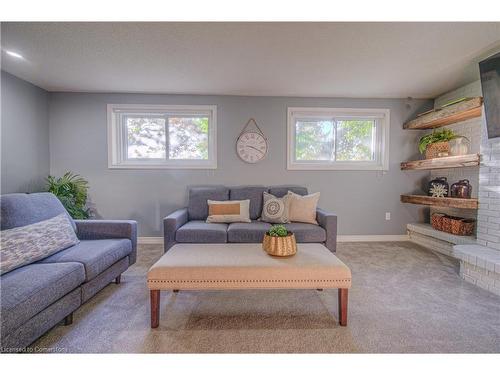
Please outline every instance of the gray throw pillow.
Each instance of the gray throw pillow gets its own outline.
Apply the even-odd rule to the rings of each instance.
[[[263,208],[261,217],[261,221],[272,223],[289,223],[289,206],[290,194],[287,194],[281,198],[278,198],[271,194],[264,192],[263,195]]]
[[[66,214],[64,213],[50,219],[25,226],[0,231],[0,274],[6,273],[15,269],[42,259],[71,246],[76,245],[79,241],[71,224]]]

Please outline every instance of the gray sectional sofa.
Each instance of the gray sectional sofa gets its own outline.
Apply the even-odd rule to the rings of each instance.
[[[1,309],[1,346],[3,352],[20,351],[58,323],[64,320],[66,324],[72,323],[72,313],[104,287],[114,280],[119,283],[121,274],[136,261],[137,233],[137,225],[136,221],[80,220],[70,219],[81,242],[76,245],[63,250],[37,262],[13,270],[2,275],[0,281]],[[36,193],[34,194],[8,194],[0,197],[1,217],[0,226],[2,230],[24,226],[54,217],[67,212],[58,199],[50,193]]]
[[[263,203],[263,192],[267,192],[278,197],[284,196],[289,190],[297,194],[304,195],[308,194],[307,188],[299,186],[276,186],[272,187],[258,186],[242,186],[236,187],[214,186],[195,186],[188,189],[188,207],[180,209],[164,218],[164,249],[166,253],[175,243],[257,243],[262,242],[265,233],[272,225],[257,220],[261,215]],[[318,225],[292,222],[284,225],[295,234],[298,243],[323,243],[332,252],[336,252],[337,222],[337,215],[318,209],[317,214]],[[237,200],[250,199],[250,215],[251,223],[237,223],[225,224],[204,222],[208,215],[208,207],[207,200]]]

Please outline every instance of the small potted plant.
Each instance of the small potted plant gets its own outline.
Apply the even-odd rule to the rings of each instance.
[[[420,138],[419,145],[419,150],[421,154],[425,154],[425,158],[429,159],[446,156],[449,156],[450,152],[450,148],[449,141],[450,141],[458,137],[452,130],[444,129],[440,131],[435,131]]]
[[[265,234],[263,242],[263,248],[269,255],[276,256],[289,256],[294,255],[297,251],[297,247],[295,237],[293,233],[287,230],[284,225],[273,225]]]

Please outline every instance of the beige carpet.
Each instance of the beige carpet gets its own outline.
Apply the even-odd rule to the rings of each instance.
[[[121,285],[111,284],[76,312],[73,326],[57,326],[32,345],[39,350],[62,352],[132,352],[193,353],[206,352],[227,353],[364,352],[500,352],[500,298],[461,280],[457,274],[458,262],[409,243],[340,243],[337,255],[351,268],[353,275],[353,287],[350,292],[348,328],[337,325],[337,292],[330,290],[319,292],[314,290],[292,291],[214,291],[210,292],[182,291],[177,294],[162,292],[160,328],[153,330],[149,327],[149,295],[145,281],[146,271],[162,253],[161,245],[140,245],[138,262],[123,275]]]

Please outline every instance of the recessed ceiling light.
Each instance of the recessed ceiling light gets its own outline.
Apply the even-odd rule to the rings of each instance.
[[[9,50],[5,50],[6,53],[11,56],[19,59],[24,59],[24,57],[20,54]]]

